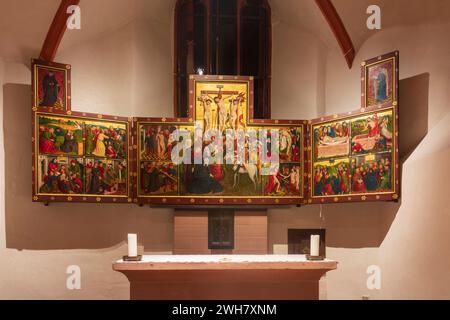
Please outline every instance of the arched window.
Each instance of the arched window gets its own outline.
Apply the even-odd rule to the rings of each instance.
[[[200,69],[204,74],[219,75],[239,75],[254,76],[255,90],[255,118],[270,118],[271,62],[271,11],[267,0],[178,0],[175,13],[175,112],[177,117],[186,117],[188,108],[188,80],[189,74],[198,74]]]

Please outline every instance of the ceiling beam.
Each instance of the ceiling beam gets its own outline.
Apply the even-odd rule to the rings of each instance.
[[[355,50],[351,39],[341,19],[334,6],[331,2],[331,0],[315,0],[315,1],[328,23],[333,32],[334,35],[340,46],[345,58],[349,68],[351,68],[355,57]]]
[[[66,30],[66,22],[70,15],[67,12],[67,8],[72,5],[78,5],[81,0],[62,0],[48,31],[46,38],[42,47],[40,55],[40,59],[47,61],[53,61],[56,55],[59,46]]]

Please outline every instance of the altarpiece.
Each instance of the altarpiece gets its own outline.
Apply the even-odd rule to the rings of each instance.
[[[60,201],[79,202],[108,202],[176,206],[191,205],[304,205],[314,203],[397,200],[400,193],[398,154],[398,51],[363,62],[361,68],[362,103],[359,110],[308,120],[271,120],[254,118],[254,102],[253,77],[233,76],[190,75],[189,82],[188,116],[184,118],[128,118],[72,111],[70,101],[70,65],[32,60],[33,87],[32,116],[33,201],[44,202]]]

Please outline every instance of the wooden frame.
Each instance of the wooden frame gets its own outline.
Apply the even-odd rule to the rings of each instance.
[[[395,51],[361,62],[361,107],[368,111],[379,109],[389,106],[398,106],[399,90],[399,51]],[[371,97],[370,86],[374,86],[375,81],[370,74],[371,70],[378,67],[386,70],[382,76],[383,76],[385,84],[385,92],[382,98],[387,98],[379,101],[375,98]]]
[[[91,202],[98,203],[102,202],[113,203],[132,203],[134,194],[133,192],[134,178],[131,172],[130,164],[133,163],[131,155],[132,151],[132,140],[131,136],[132,128],[132,119],[128,118],[80,112],[64,111],[41,107],[41,108],[34,107],[32,117],[32,200],[35,202]],[[66,160],[66,164],[77,159],[77,165],[80,165],[79,160],[83,162],[83,168],[81,172],[85,171],[85,164],[89,161],[105,164],[112,169],[116,166],[122,168],[124,162],[127,170],[120,172],[120,180],[125,182],[117,182],[117,187],[120,184],[126,186],[126,191],[121,194],[107,193],[106,191],[102,194],[97,193],[91,194],[84,192],[86,187],[86,178],[79,176],[82,192],[73,192],[73,188],[69,188],[70,192],[64,193],[58,185],[58,192],[48,191],[41,192],[42,188],[46,182],[41,185],[39,160],[44,158],[50,159],[49,164],[52,160],[62,158]],[[126,155],[122,157],[115,156],[114,158],[103,157],[99,157],[93,154],[88,154],[86,148],[87,135],[86,127],[79,127],[82,132],[82,141],[78,142],[77,151],[73,154],[73,150],[57,152],[45,152],[47,149],[43,151],[43,146],[39,132],[43,132],[46,128],[37,120],[45,118],[53,120],[61,125],[61,120],[66,122],[62,124],[66,126],[72,124],[77,127],[80,122],[85,126],[105,125],[111,126],[116,123],[119,130],[126,130],[126,140],[121,140],[127,144],[122,146],[122,149]],[[46,174],[48,182],[50,172],[48,170]],[[126,173],[126,177],[122,177],[122,173]],[[64,174],[67,172],[71,175],[70,168]],[[44,172],[40,172],[44,179]],[[62,169],[58,174],[62,175]],[[65,134],[71,129],[67,129]],[[52,122],[51,126],[55,126]],[[82,146],[80,151],[80,143]]]
[[[268,0],[264,0],[262,4],[267,13],[267,33],[269,37],[266,48],[260,48],[267,51],[266,61],[264,63],[267,68],[266,73],[260,77],[266,81],[266,88],[268,95],[263,100],[268,102],[264,104],[265,109],[262,113],[270,118],[271,110],[271,83],[272,65],[271,61],[272,57],[272,11]],[[174,106],[174,115],[178,116],[178,77],[180,74],[178,59],[178,53],[180,49],[178,45],[178,16],[181,6],[185,4],[186,0],[176,1],[174,16],[175,35],[174,38],[174,76],[173,80],[174,86],[174,94],[173,98]],[[204,5],[206,10],[205,19],[206,30],[205,31],[205,49],[206,59],[204,72],[207,74],[212,74],[212,66],[210,53],[212,44],[210,39],[211,29],[211,15],[210,8],[211,4],[210,0],[202,0],[202,4]],[[241,75],[241,12],[243,7],[247,5],[247,0],[235,0],[237,4],[236,23],[236,39],[237,44],[236,49],[236,74]],[[187,50],[188,51],[187,64],[192,63],[194,47],[194,40],[190,39]],[[194,24],[190,23],[187,31],[193,34]],[[189,11],[194,10],[191,6]],[[192,70],[189,72],[194,72],[197,70]]]
[[[253,119],[253,77],[235,76],[213,76],[207,75],[203,76],[191,75],[189,83],[189,107],[188,118],[135,118],[134,140],[137,145],[135,146],[138,151],[136,157],[138,165],[137,170],[137,200],[140,204],[163,205],[238,205],[276,205],[283,204],[298,205],[306,203],[305,196],[307,193],[308,178],[307,171],[303,163],[307,158],[307,150],[304,150],[308,140],[307,135],[307,120],[273,120]],[[268,129],[296,128],[301,130],[300,139],[300,159],[298,164],[301,169],[300,177],[301,181],[300,195],[287,197],[264,196],[263,184],[261,180],[261,194],[251,196],[251,195],[232,196],[230,195],[203,195],[167,194],[160,196],[156,195],[142,195],[140,188],[141,186],[142,166],[141,162],[146,161],[141,157],[142,143],[139,131],[142,126],[157,126],[166,128],[180,126],[193,128],[197,118],[196,109],[196,85],[204,83],[218,83],[222,84],[226,83],[233,84],[238,83],[246,86],[248,100],[246,103],[247,109],[245,122],[247,127],[254,129],[261,128]],[[177,190],[181,189],[179,176]],[[177,171],[179,173],[183,169],[178,166]],[[284,166],[288,166],[287,162]]]
[[[69,64],[65,64],[32,59],[31,63],[32,75],[32,107],[46,107],[52,110],[71,111],[71,67]],[[47,98],[42,83],[47,75],[51,76],[46,80],[53,84],[55,80],[58,86],[57,91],[57,97],[52,97],[53,93],[49,93]],[[47,70],[53,73],[53,76],[50,74],[43,75],[41,70]],[[61,96],[60,90],[64,90]],[[51,100],[56,100],[53,102],[48,102]]]
[[[39,107],[35,101],[38,94],[39,75],[37,71],[39,67],[56,69],[63,72],[66,78],[67,108],[70,108],[70,65],[44,62],[39,60],[32,60],[33,102],[32,107],[33,115],[32,119],[33,201],[40,202],[109,202],[146,204],[158,206],[226,206],[241,205],[264,206],[367,201],[398,201],[400,194],[399,160],[398,137],[399,133],[398,76],[399,53],[396,51],[364,62],[361,69],[362,97],[363,104],[359,110],[327,116],[311,120],[277,120],[255,119],[253,115],[254,105],[253,77],[237,76],[203,76],[193,75],[189,76],[189,103],[188,116],[184,118],[128,118],[72,111],[54,107]],[[181,192],[180,172],[188,170],[185,163],[174,168],[170,166],[171,158],[156,158],[143,154],[146,131],[140,129],[156,127],[165,131],[166,136],[170,136],[171,127],[193,130],[198,119],[206,127],[204,107],[201,115],[197,113],[198,104],[205,103],[205,100],[199,100],[198,94],[212,94],[211,103],[215,103],[219,111],[219,103],[215,98],[224,99],[223,105],[230,103],[227,115],[228,127],[236,129],[241,125],[243,130],[278,130],[291,137],[298,145],[295,159],[290,154],[279,163],[283,172],[290,177],[292,172],[298,173],[296,193],[289,194],[293,189],[280,195],[278,187],[275,193],[266,190],[270,183],[267,176],[260,175],[260,181],[256,182],[249,176],[255,187],[254,193],[239,193],[229,190],[222,192]],[[65,135],[78,120],[84,123],[91,121],[122,124],[127,136],[126,160],[126,192],[119,194],[113,194],[120,189],[112,188],[111,194],[107,193],[99,194],[41,192],[43,177],[39,181],[39,169],[50,161],[43,161],[38,167],[38,160],[44,157],[65,157],[66,162],[80,159],[84,163],[94,155],[70,151],[53,149],[50,142],[48,150],[41,152],[40,136],[47,128],[44,124],[42,133],[37,119],[40,115],[65,119],[74,120],[66,129],[60,129]],[[366,189],[372,192],[352,190],[317,194],[314,183],[314,167],[318,162],[329,158],[348,161],[360,161],[362,165],[375,167],[372,163],[387,167],[382,173],[389,169],[391,173],[389,189],[384,185],[378,189]],[[316,127],[346,121],[350,124],[347,141],[341,153],[322,156],[316,156],[315,139]],[[388,82],[392,99],[375,104],[369,104],[366,100],[367,84],[373,76],[368,68],[390,62],[392,75]],[[141,193],[141,178],[146,161],[172,170],[168,178],[177,181],[177,187]],[[237,99],[239,104],[236,113],[241,115],[233,127],[232,105]],[[379,130],[372,136],[364,136],[371,127]],[[85,146],[88,140],[83,130],[83,141],[76,142]],[[359,131],[358,137],[353,135],[353,123],[363,123],[355,127],[355,132]],[[259,159],[257,174],[261,172],[262,163]],[[197,86],[206,85],[205,89],[197,91]],[[125,165],[117,165],[118,169],[124,169]],[[381,161],[380,155],[389,155]],[[229,91],[222,90],[225,86],[229,86]],[[357,147],[356,143],[368,143]],[[240,88],[231,90],[235,84]],[[369,127],[369,122],[378,124]],[[218,130],[223,134],[226,128]],[[119,160],[111,156],[111,161]],[[114,147],[110,154],[115,154]],[[72,131],[72,139],[76,135]]]
[[[310,188],[311,192],[307,203],[326,203],[372,201],[383,200],[387,201],[390,200],[398,201],[400,192],[398,135],[398,110],[396,106],[392,106],[386,108],[367,111],[363,108],[357,111],[345,113],[337,114],[312,120],[310,132],[310,144],[308,148],[311,150],[310,155]],[[363,154],[353,154],[352,145],[352,135],[351,131],[348,142],[349,146],[348,154],[335,157],[329,157],[333,163],[339,164],[341,160],[345,160],[350,166],[351,161],[359,157],[366,156],[373,156],[384,155],[389,155],[390,159],[391,179],[391,191],[379,192],[357,192],[350,190],[344,194],[336,194],[316,195],[314,188],[315,174],[314,165],[321,162],[315,158],[315,145],[314,143],[315,127],[323,125],[327,126],[340,121],[347,121],[351,123],[362,118],[377,115],[384,115],[386,112],[391,113],[392,139],[392,144],[389,152],[382,152],[374,151]],[[353,172],[351,177],[353,179]],[[351,183],[349,185],[351,189]]]

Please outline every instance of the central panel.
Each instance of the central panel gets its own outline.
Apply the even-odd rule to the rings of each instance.
[[[300,204],[303,200],[304,176],[303,160],[304,130],[302,121],[253,120],[253,77],[201,76],[191,76],[190,83],[189,118],[165,119],[137,119],[137,134],[138,182],[137,195],[139,203],[162,204],[205,204]],[[272,152],[275,148],[280,151],[273,171]]]

